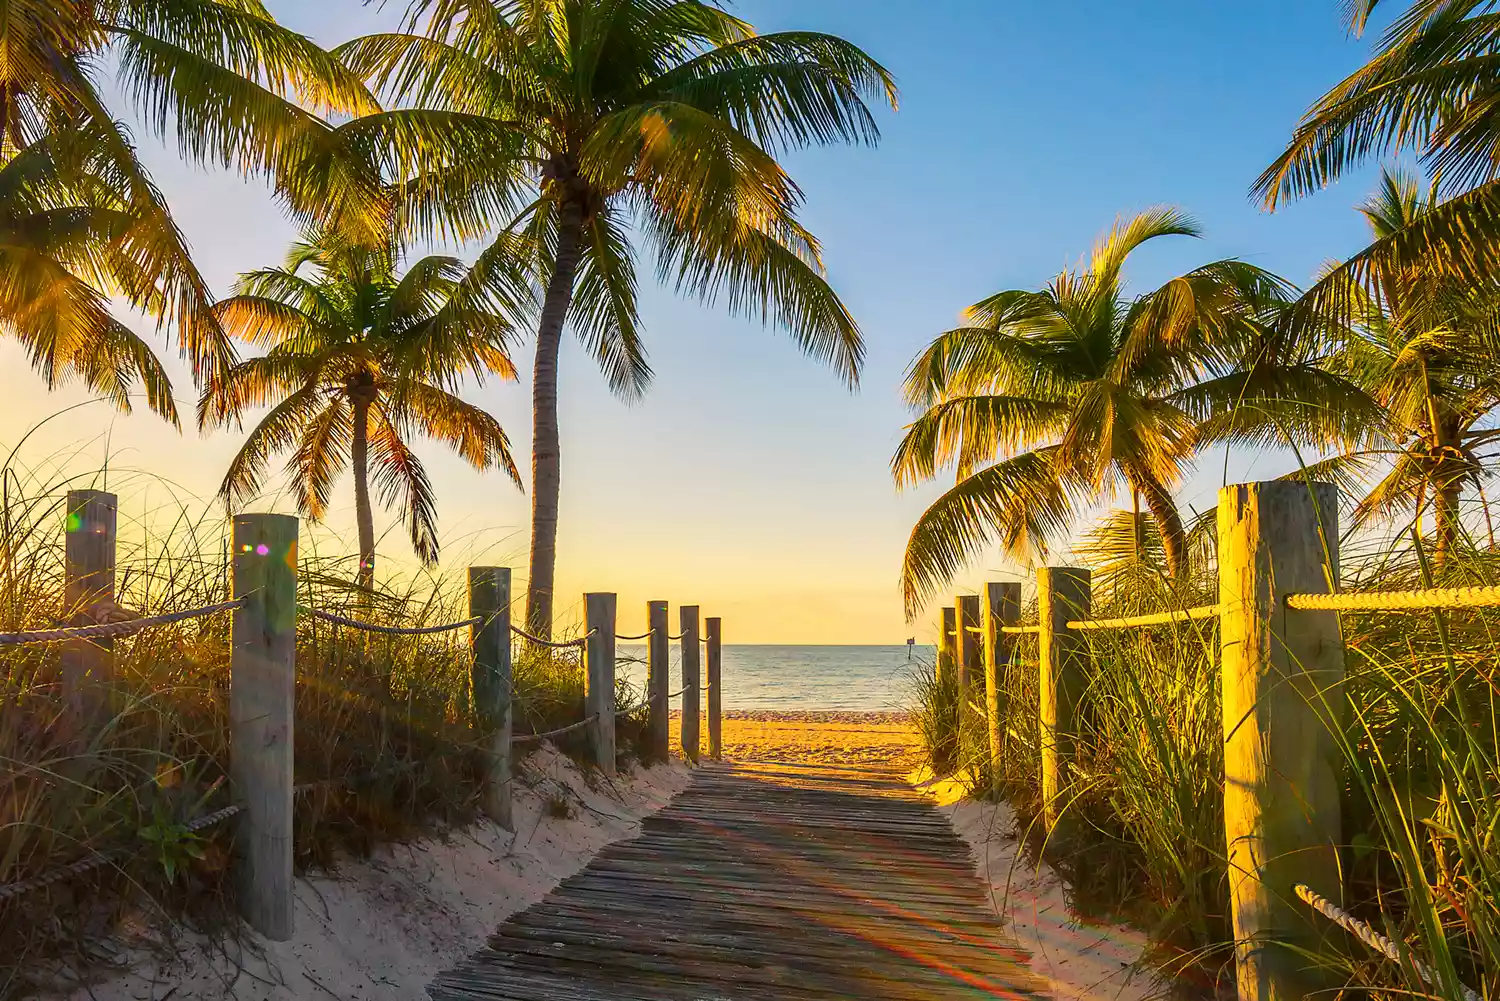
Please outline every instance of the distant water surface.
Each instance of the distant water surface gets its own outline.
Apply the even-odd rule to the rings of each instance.
[[[827,646],[726,645],[722,653],[724,710],[843,711],[886,711],[909,707],[913,673],[923,660],[930,665],[934,652],[931,646],[917,645],[911,650],[904,644],[897,646]],[[646,647],[641,644],[620,644],[617,654],[621,659],[638,658],[642,663],[621,663],[619,673],[635,686],[644,686]],[[671,644],[671,690],[675,692],[682,684],[678,643]]]

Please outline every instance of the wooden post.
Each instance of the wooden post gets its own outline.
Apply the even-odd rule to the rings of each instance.
[[[709,755],[712,760],[720,760],[722,756],[722,695],[721,679],[722,641],[721,618],[709,617],[704,620],[705,628],[705,640],[707,689],[707,704]]]
[[[956,608],[950,606],[941,608],[936,671],[939,682],[955,677],[956,665]]]
[[[1338,579],[1337,489],[1332,485],[1287,480],[1233,485],[1220,490],[1218,510],[1223,725],[1225,736],[1225,815],[1239,995],[1245,1001],[1293,1001],[1330,986],[1309,958],[1322,938],[1317,917],[1294,896],[1293,887],[1302,882],[1334,902],[1342,901],[1338,845],[1341,840],[1339,759],[1336,732],[1342,718],[1344,655],[1337,612],[1288,610],[1283,599],[1290,593],[1330,593]]]
[[[513,831],[511,744],[513,729],[511,635],[511,569],[502,567],[470,567],[468,571],[469,615],[482,620],[470,626],[472,655],[471,685],[476,715],[488,737],[488,769],[482,796],[483,811],[500,827]]]
[[[700,755],[700,668],[699,645],[699,606],[680,606],[681,660],[682,683],[684,688],[681,715],[681,746],[688,760],[693,763],[698,763]]]
[[[957,674],[962,705],[967,703],[970,689],[980,676],[982,665],[981,606],[982,600],[980,595],[963,595],[956,598],[957,626]]]
[[[66,502],[64,560],[64,614],[71,624],[88,624],[106,620],[115,603],[117,500],[114,494],[93,490],[68,491]],[[82,712],[88,703],[99,704],[99,700],[86,696],[86,690],[112,679],[112,639],[67,641],[61,649],[62,684],[69,704],[75,713]]]
[[[246,602],[234,611],[231,630],[230,697],[231,741],[231,791],[244,808],[236,842],[241,852],[238,869],[239,898],[244,917],[253,928],[275,942],[291,939],[293,924],[293,772],[298,520],[287,515],[237,515],[233,521],[233,596]]]
[[[669,729],[670,702],[668,601],[655,600],[647,602],[647,617],[650,634],[648,638],[648,685],[650,704],[649,724],[651,756],[654,761],[667,761],[670,754]]]
[[[986,584],[983,600],[984,660],[987,729],[989,746],[991,789],[993,793],[1000,793],[1001,763],[1003,748],[1001,697],[1015,645],[1015,637],[999,632],[1002,626],[1016,626],[1020,624],[1021,606],[1021,585],[1017,582],[991,582]]]
[[[615,717],[616,622],[617,596],[613,593],[590,593],[585,595],[587,639],[586,643],[587,659],[585,713],[597,717],[592,728],[595,763],[606,776],[614,776],[616,772]]]
[[[1039,640],[1040,677],[1039,681],[1041,778],[1046,823],[1049,833],[1055,833],[1066,810],[1071,779],[1070,766],[1076,742],[1088,672],[1088,647],[1083,633],[1066,628],[1066,621],[1089,618],[1091,600],[1091,575],[1085,568],[1047,567],[1038,570]]]

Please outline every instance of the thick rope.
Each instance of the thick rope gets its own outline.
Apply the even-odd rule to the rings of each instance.
[[[616,639],[622,641],[636,641],[649,639],[652,635],[652,632],[648,630],[647,632],[639,635],[626,635],[616,634]]]
[[[113,863],[132,854],[137,850],[133,845],[96,853],[75,862],[21,881],[0,885],[0,901],[8,900],[85,874]],[[185,827],[188,832],[194,833],[219,823],[241,812],[243,806],[235,804],[190,821]]]
[[[1001,626],[998,632],[1008,635],[1018,635],[1039,634],[1041,631],[1041,627],[1038,623],[1034,625],[1016,626]]]
[[[685,639],[687,633],[681,633],[675,635],[669,634],[668,637],[669,641],[676,642]]]
[[[538,734],[530,734],[512,737],[512,745],[541,741],[557,737],[583,728],[597,721],[597,714],[588,717],[576,723],[553,730]]]
[[[1067,628],[1079,631],[1092,631],[1115,630],[1185,622],[1219,617],[1221,607],[1216,604],[1151,614],[1111,619],[1071,620],[1066,623]]]
[[[431,626],[411,627],[386,626],[362,621],[321,610],[299,606],[299,609],[321,620],[367,632],[388,635],[426,635],[458,630],[483,623],[484,619],[481,615],[455,622]]]
[[[965,626],[964,629],[966,632],[978,634],[982,634],[986,631],[983,626]]]
[[[1299,884],[1294,888],[1299,898],[1363,942],[1373,950],[1398,963],[1407,962],[1424,982],[1435,989],[1442,985],[1435,972],[1414,957],[1408,949],[1405,955],[1397,944],[1365,922],[1359,920],[1303,884]],[[1466,1001],[1482,1001],[1479,994],[1461,983],[1459,988]]]
[[[679,697],[689,690],[689,687],[684,687],[675,692],[669,694],[666,699],[670,700]]]
[[[0,634],[0,646],[28,645],[73,640],[116,638],[130,635],[152,626],[175,623],[205,616],[240,607],[244,604],[245,598],[198,608],[119,622],[6,634]]]
[[[593,635],[593,631],[581,638],[565,641],[549,641],[528,632],[512,624],[511,629],[513,633],[536,645],[556,649],[576,647],[583,647],[586,643],[588,637]]]
[[[1325,594],[1288,594],[1285,599],[1287,607],[1300,610],[1329,610],[1344,611],[1367,610],[1415,610],[1439,608],[1484,607],[1500,606],[1500,586],[1420,589],[1410,591]]]

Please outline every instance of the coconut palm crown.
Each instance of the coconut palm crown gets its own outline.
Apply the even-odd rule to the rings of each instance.
[[[337,49],[345,61],[395,100],[421,107],[487,117],[511,130],[519,144],[510,171],[497,173],[491,189],[497,224],[534,234],[545,288],[534,363],[533,518],[527,621],[533,633],[550,634],[560,487],[557,360],[564,324],[571,324],[616,391],[628,397],[642,392],[651,375],[638,329],[635,248],[643,245],[655,254],[658,276],[684,292],[785,328],[806,352],[829,363],[853,385],[864,353],[859,328],[824,278],[819,244],[796,218],[803,194],[775,159],[778,152],[815,143],[874,142],[879,134],[866,99],[896,100],[888,72],[849,41],[811,31],[760,35],[714,3],[677,0],[415,0],[408,32],[364,37]]]
[[[1317,359],[1293,348],[1277,326],[1295,291],[1265,271],[1232,259],[1205,264],[1144,295],[1130,297],[1124,289],[1120,270],[1135,249],[1166,236],[1198,236],[1198,225],[1174,208],[1157,208],[1116,223],[1081,267],[1058,274],[1044,289],[1003,291],[968,308],[965,325],[938,336],[909,368],[905,395],[921,415],[907,429],[891,464],[898,486],[910,487],[954,466],[958,481],[923,513],[909,536],[901,582],[909,615],[915,615],[928,596],[993,541],[1017,559],[1045,552],[1049,540],[1067,531],[1081,513],[1125,487],[1143,503],[1160,531],[1167,566],[1175,576],[1186,571],[1189,550],[1186,530],[1172,493],[1200,447],[1215,441],[1261,441],[1287,424],[1288,415],[1305,418],[1298,400],[1338,379],[1316,368]],[[1300,433],[1325,441],[1342,430],[1313,419]]]
[[[1452,276],[1440,262],[1416,260],[1402,267],[1388,261],[1373,270],[1368,290],[1354,287],[1347,293],[1357,306],[1340,348],[1328,360],[1329,367],[1364,389],[1386,411],[1385,447],[1354,452],[1328,460],[1322,465],[1337,476],[1385,466],[1386,473],[1355,509],[1358,520],[1410,511],[1419,521],[1430,505],[1437,534],[1435,552],[1440,563],[1452,551],[1461,531],[1460,502],[1464,489],[1479,486],[1484,470],[1482,451],[1500,437],[1488,421],[1500,405],[1500,374],[1493,361],[1500,356],[1500,285],[1492,279],[1478,284]],[[1375,241],[1388,240],[1421,223],[1437,204],[1435,191],[1407,172],[1387,169],[1375,194],[1361,206]]]
[[[384,506],[397,508],[418,558],[429,565],[439,559],[435,496],[423,465],[409,443],[418,435],[446,443],[476,469],[502,468],[519,485],[507,435],[493,416],[456,395],[464,379],[516,378],[507,350],[514,312],[523,305],[488,258],[469,267],[454,257],[433,255],[416,261],[400,273],[400,254],[392,249],[368,249],[323,232],[293,246],[283,266],[243,274],[231,296],[213,307],[225,328],[266,353],[237,363],[205,391],[198,410],[202,425],[238,425],[247,409],[270,407],[250,432],[223,479],[220,494],[232,509],[260,491],[270,458],[290,451],[287,468],[299,512],[316,521],[327,511],[338,476],[352,466],[360,556],[359,584],[368,587],[374,578],[375,541],[370,490],[371,476]]]
[[[0,160],[0,331],[20,342],[49,387],[76,379],[126,412],[132,409],[132,393],[143,387],[149,408],[176,424],[178,419],[168,376],[148,344],[111,312],[111,294],[148,308],[167,294],[154,263],[160,254],[172,252],[172,242],[149,219],[142,221],[131,196],[130,181],[106,152],[97,127],[81,126],[47,134]]]
[[[0,64],[0,151],[6,156],[68,128],[85,129],[135,218],[137,233],[151,229],[151,253],[137,255],[136,266],[156,288],[156,295],[132,302],[176,327],[179,346],[199,377],[208,377],[232,359],[232,346],[212,318],[210,294],[159,191],[153,185],[115,111],[106,103],[101,70],[118,64],[121,88],[155,134],[174,137],[187,160],[276,177],[278,191],[293,209],[312,211],[312,197],[330,195],[329,166],[313,164],[314,139],[330,132],[318,112],[370,113],[379,109],[358,78],[306,38],[279,25],[257,0],[9,0],[4,5],[4,59]],[[294,185],[288,167],[295,162],[300,180]]]

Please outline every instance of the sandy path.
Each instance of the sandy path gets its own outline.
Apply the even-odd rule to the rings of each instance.
[[[848,765],[865,763],[880,764],[909,769],[918,765],[916,738],[903,714],[895,713],[726,711],[723,721],[724,756],[730,760],[754,760]],[[680,721],[674,713],[671,730],[672,747],[680,747]],[[701,727],[704,752],[707,748],[706,721]]]
[[[295,935],[288,943],[267,942],[251,932],[219,943],[181,932],[170,945],[146,933],[130,944],[131,972],[72,994],[72,1001],[163,1001],[196,998],[247,1001],[392,1001],[422,998],[432,977],[477,949],[507,916],[541,899],[562,880],[581,869],[605,844],[638,833],[641,818],[661,808],[691,780],[681,763],[658,767],[610,783],[586,776],[546,744],[523,763],[514,803],[516,835],[486,822],[406,845],[385,845],[371,856],[296,881]]]

